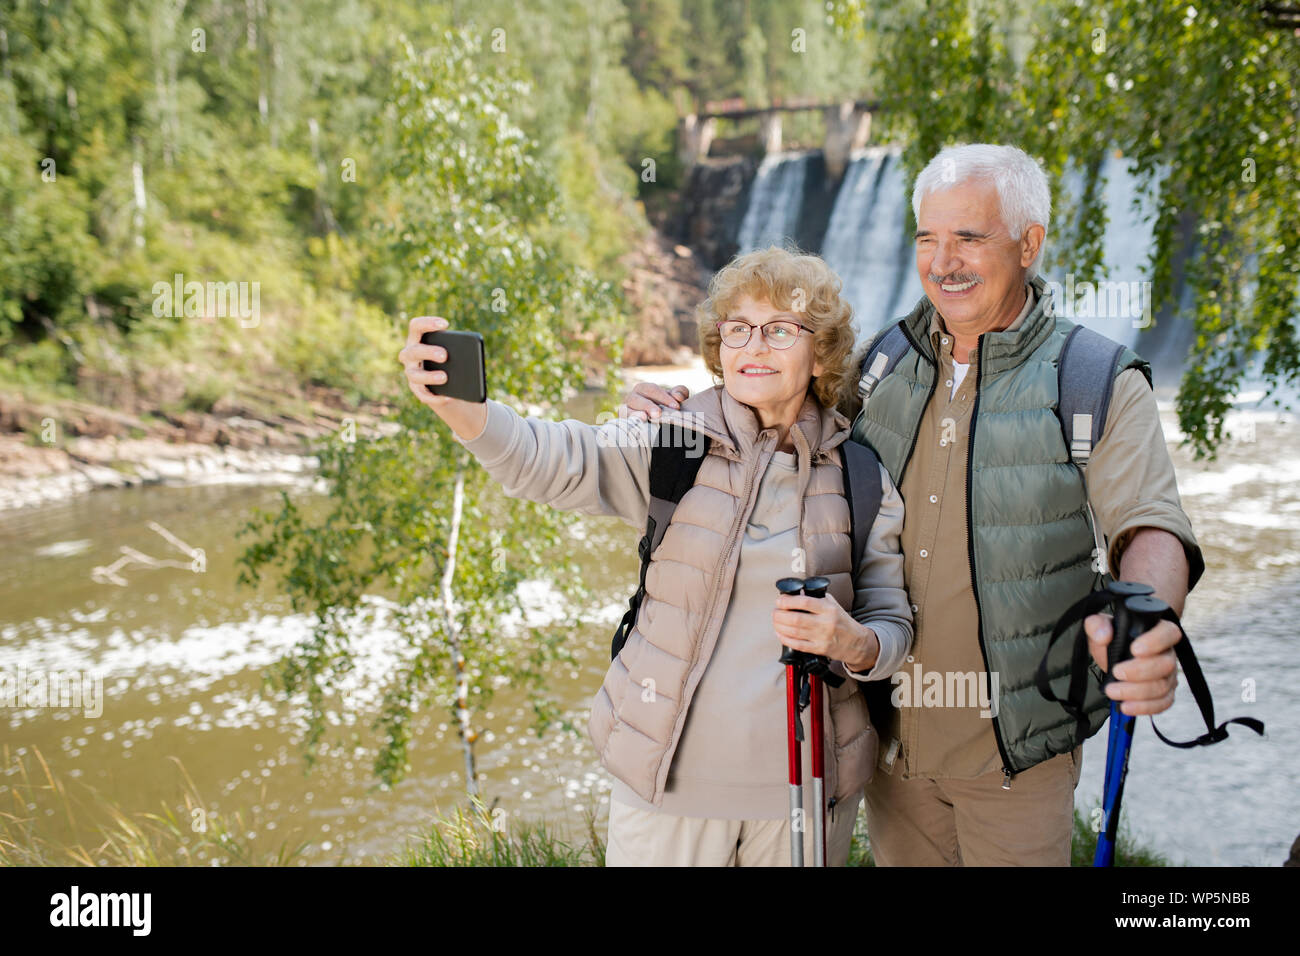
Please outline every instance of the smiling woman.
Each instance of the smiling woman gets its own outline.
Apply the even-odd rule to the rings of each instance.
[[[741,256],[713,278],[708,297],[698,309],[702,353],[706,366],[735,399],[753,408],[764,428],[776,427],[780,451],[792,451],[787,430],[810,390],[826,408],[837,408],[853,391],[848,359],[855,344],[851,307],[840,295],[841,281],[821,258],[771,247]],[[761,335],[752,334],[754,326],[764,328]]]
[[[904,503],[876,458],[863,458],[851,482],[878,483],[882,499],[864,541],[856,536],[845,491],[849,421],[837,408],[853,388],[851,307],[840,297],[840,280],[820,258],[773,248],[742,255],[717,274],[698,312],[704,363],[722,382],[647,420],[629,416],[599,425],[523,418],[501,402],[471,403],[427,392],[445,373],[420,369],[421,360],[448,357],[420,340],[424,331],[447,328],[446,319],[414,318],[400,356],[414,395],[446,421],[505,493],[571,511],[616,516],[648,531],[641,587],[591,711],[589,730],[603,766],[615,777],[606,862],[611,865],[781,865],[803,844],[806,858],[817,859],[817,823],[830,813],[824,856],[831,866],[845,863],[863,786],[873,773],[877,738],[855,681],[890,678],[908,652],[913,632],[899,547]],[[825,658],[838,682],[801,718],[825,745],[825,792],[793,790],[785,744],[786,700],[782,647]],[[674,447],[678,429],[699,435],[693,471],[674,474],[662,448]],[[775,582],[793,575],[825,578],[824,595],[778,593]],[[666,517],[662,505],[669,486],[678,488],[676,506]],[[801,772],[814,782],[823,774],[808,760]],[[656,520],[664,524],[661,537],[651,539]]]

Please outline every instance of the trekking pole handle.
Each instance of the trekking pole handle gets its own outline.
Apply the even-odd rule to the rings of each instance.
[[[779,592],[784,595],[798,595],[803,592],[804,580],[800,578],[788,577],[777,580],[776,585]],[[781,655],[779,659],[780,663],[788,665],[792,664],[801,668],[805,655],[783,644]]]
[[[1131,657],[1131,641],[1138,635],[1144,632],[1146,628],[1139,629],[1136,634],[1132,632],[1133,622],[1133,611],[1129,604],[1133,599],[1150,597],[1154,589],[1148,585],[1137,582],[1113,581],[1106,587],[1112,597],[1112,610],[1113,616],[1112,637],[1107,649],[1107,671],[1103,684],[1108,684],[1114,681],[1113,671],[1117,664]]]
[[[1124,656],[1121,660],[1132,658],[1131,649],[1132,642],[1157,624],[1169,609],[1168,603],[1151,595],[1140,595],[1127,598],[1124,604],[1128,619],[1128,630],[1123,644]]]
[[[803,594],[807,596],[820,599],[826,596],[830,583],[826,577],[816,576],[805,579],[803,583]]]

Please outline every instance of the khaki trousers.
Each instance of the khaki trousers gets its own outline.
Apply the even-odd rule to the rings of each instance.
[[[1002,789],[1003,775],[1000,769],[973,779],[923,778],[901,779],[900,769],[891,775],[878,768],[865,791],[868,836],[877,866],[1069,866],[1073,824],[1073,800],[1081,769],[1082,747],[1076,747],[1072,753],[1055,756],[1013,777],[1010,790]]]
[[[790,823],[788,819],[748,821],[675,816],[633,808],[611,800],[606,856],[606,866],[790,866]],[[848,859],[855,820],[862,797],[858,794],[836,805],[833,819],[828,815],[826,824],[827,866],[844,866]],[[804,836],[805,863],[812,865],[812,828],[810,822]]]

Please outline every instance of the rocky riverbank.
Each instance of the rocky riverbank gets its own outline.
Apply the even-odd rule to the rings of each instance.
[[[374,403],[359,409],[347,409],[340,394],[314,387],[296,395],[273,396],[248,389],[220,398],[208,412],[148,410],[131,413],[73,400],[32,401],[14,392],[0,394],[0,512],[62,500],[99,488],[154,484],[168,481],[265,480],[274,474],[307,472],[317,464],[309,449],[316,439],[339,432],[350,419],[358,430],[382,427],[392,408]]]
[[[275,473],[298,473],[316,467],[309,448],[316,439],[339,432],[351,418],[356,429],[390,427],[392,407],[379,402],[351,408],[339,391],[318,386],[270,388],[245,382],[214,400],[207,410],[185,407],[185,381],[173,372],[148,368],[139,377],[123,372],[108,377],[85,366],[78,371],[78,399],[37,400],[16,389],[0,390],[0,512],[58,501],[98,488],[152,484],[166,481],[265,480]],[[636,319],[624,340],[623,367],[645,366],[662,375],[663,367],[698,364],[695,306],[704,298],[710,271],[691,250],[653,229],[624,260],[626,275],[623,290],[627,306]],[[598,385],[604,376],[599,362],[609,360],[594,349],[587,365],[588,386]]]

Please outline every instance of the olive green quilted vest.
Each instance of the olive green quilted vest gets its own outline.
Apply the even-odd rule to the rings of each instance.
[[[1101,727],[1108,715],[1108,699],[1101,691],[1101,671],[1092,663],[1085,708],[1089,722],[1086,735],[1058,703],[1046,701],[1035,687],[1035,672],[1055,623],[1068,607],[1106,580],[1094,562],[1094,538],[1083,480],[1072,461],[1056,409],[1058,396],[1057,358],[1074,323],[1054,314],[1051,294],[1039,276],[1034,278],[1038,301],[1018,330],[982,334],[977,347],[976,401],[971,420],[967,482],[969,559],[979,617],[978,632],[987,672],[999,674],[998,708],[993,724],[1005,770],[1016,774],[1054,755],[1068,752]],[[925,298],[902,322],[911,346],[893,370],[878,383],[853,425],[852,438],[873,447],[900,489],[926,406],[937,383],[937,361],[928,334],[934,306]],[[1054,682],[1068,673],[1074,632],[1068,632],[1053,653],[1048,672]],[[1150,381],[1150,365],[1126,347],[1117,361],[1115,375],[1128,368],[1139,367]]]

